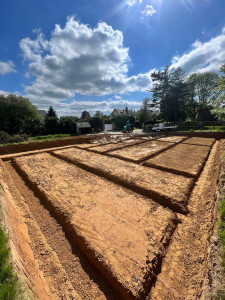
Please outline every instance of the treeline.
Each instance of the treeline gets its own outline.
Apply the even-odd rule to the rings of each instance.
[[[92,118],[87,111],[83,111],[80,120],[78,117],[70,116],[63,116],[59,118],[51,105],[45,116],[40,115],[36,107],[25,97],[12,94],[8,95],[0,95],[0,143],[21,142],[28,139],[31,136],[61,134],[76,134],[76,123],[81,122],[88,121],[93,129],[94,133],[103,130],[104,120],[108,118],[99,111],[97,111]]]
[[[208,121],[220,119],[220,120],[225,116],[220,112],[224,110],[223,106],[225,86],[224,85],[224,76],[220,77],[217,73],[211,72],[207,72],[198,74],[194,73],[187,77],[184,71],[180,67],[171,71],[168,65],[164,70],[152,73],[151,75],[153,83],[153,88],[148,91],[152,92],[152,100],[148,99],[148,107],[154,112],[158,114],[158,118],[167,121],[165,122],[196,121]],[[223,65],[220,71],[225,73],[225,65]]]

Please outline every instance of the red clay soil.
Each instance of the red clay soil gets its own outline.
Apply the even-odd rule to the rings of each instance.
[[[67,299],[80,299],[75,291],[67,274],[62,266],[59,262],[57,255],[47,243],[38,225],[35,221],[26,202],[29,198],[31,201],[35,199],[30,192],[26,193],[26,186],[24,189],[22,182],[23,193],[23,197],[17,188],[17,181],[11,177],[12,169],[9,169],[10,173],[9,173],[0,160],[0,183],[3,191],[1,199],[1,203],[4,214],[4,223],[7,229],[10,233],[10,246],[16,270],[26,284],[34,299],[50,299],[52,300],[60,298]],[[35,202],[32,202],[32,206],[35,210]],[[43,213],[39,217],[44,218]],[[48,223],[45,223],[45,225],[52,226]],[[46,222],[46,218],[42,220]],[[59,232],[55,229],[57,234]]]
[[[145,140],[135,138],[133,139],[128,139],[121,142],[116,143],[112,144],[112,143],[104,145],[97,146],[95,147],[91,147],[90,150],[91,151],[98,153],[104,153],[112,150],[124,148],[131,147],[129,146],[140,144],[145,142]]]
[[[206,285],[210,283],[209,256],[211,237],[216,219],[215,201],[222,157],[225,146],[225,141],[218,141],[214,143],[214,139],[198,138],[180,141],[180,137],[169,137],[156,142],[173,146],[164,150],[149,161],[154,161],[154,168],[112,157],[107,154],[98,154],[84,149],[63,145],[59,148],[53,148],[56,143],[49,143],[48,148],[37,153],[21,153],[5,156],[0,159],[0,201],[5,225],[9,232],[12,256],[16,270],[28,287],[29,294],[35,299],[82,299],[115,300],[129,299],[174,300],[178,299],[193,300],[204,300],[212,298]],[[99,136],[82,140],[87,144],[111,142],[109,138]],[[145,137],[136,139],[146,143],[136,145],[137,149],[148,142]],[[192,178],[174,174],[180,172]],[[118,143],[117,136],[110,145]],[[121,138],[130,138],[124,134]]]
[[[211,149],[207,146],[203,146],[187,144],[182,143],[144,162],[143,165],[151,167],[159,168],[159,169],[172,172],[176,174],[179,174],[190,177],[198,177],[207,158]]]
[[[187,212],[186,206],[188,198],[194,183],[192,179],[181,176],[142,166],[132,163],[120,160],[119,159],[98,154],[87,151],[74,148],[56,151],[53,154],[65,160],[78,165],[85,169],[129,188],[139,193],[154,199],[154,200],[163,205],[169,207],[175,211],[183,212],[183,213]]]
[[[161,273],[158,275],[156,283],[147,299],[173,300],[180,299],[190,300],[201,299],[201,300],[212,299],[212,295],[207,297],[203,296],[203,283],[208,274],[208,260],[209,238],[212,233],[215,220],[215,200],[217,189],[217,185],[220,172],[221,160],[222,152],[224,152],[224,144],[221,146],[220,142],[216,142],[203,171],[197,182],[190,198],[188,207],[191,212],[186,216],[180,216],[181,222],[178,226],[175,232],[162,266]]]
[[[158,140],[153,140],[153,141],[142,143],[138,145],[135,145],[131,147],[123,149],[116,150],[108,152],[108,155],[122,159],[133,162],[140,162],[159,153],[160,153],[166,149],[171,147],[175,145],[175,143],[167,142],[161,142]]]
[[[73,165],[67,163],[48,154],[36,155],[16,158],[14,163],[26,180],[31,182],[33,187],[39,190],[41,196],[55,215],[65,230],[73,239],[93,264],[109,281],[114,288],[126,299],[143,299],[150,288],[151,282],[159,268],[167,246],[177,223],[175,214],[152,201],[129,191],[94,175],[86,172]]]
[[[116,144],[121,142],[125,142],[126,140],[130,140],[131,138],[132,137],[122,136],[103,136],[103,137],[96,140],[97,139],[90,139],[90,141],[89,143],[85,143],[74,145],[75,146],[78,148],[83,149],[91,148],[102,145],[112,144]],[[133,138],[132,141],[134,141]]]
[[[213,143],[214,145],[215,139],[213,138],[203,138],[193,137],[191,138],[190,138],[184,141],[183,143],[187,144],[198,145],[208,146],[212,147]]]
[[[156,140],[162,141],[169,142],[177,143],[185,140],[186,138],[187,140],[187,137],[181,136],[166,136],[164,137],[160,137]]]

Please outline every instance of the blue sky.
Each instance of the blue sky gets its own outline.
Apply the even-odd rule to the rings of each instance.
[[[184,68],[187,73],[211,71],[218,72],[221,64],[225,63],[225,0],[87,0],[9,0],[0,2],[0,92],[21,94],[27,97],[40,109],[47,109],[51,104],[56,110],[59,115],[80,115],[81,111],[87,110],[92,114],[98,109],[108,114],[115,108],[123,108],[127,106],[133,109],[139,109],[143,98],[150,95],[145,91],[153,86],[150,74],[155,70],[160,70],[167,65]]]

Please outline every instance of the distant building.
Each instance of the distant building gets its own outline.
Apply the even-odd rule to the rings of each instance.
[[[109,116],[110,121],[111,120],[116,117],[120,115],[125,115],[125,111],[123,110],[118,109],[114,109],[110,115]]]
[[[88,134],[92,132],[92,129],[89,123],[90,122],[76,122],[76,133],[79,134]]]
[[[48,114],[47,113],[45,110],[37,110],[39,114],[40,115],[44,117]]]

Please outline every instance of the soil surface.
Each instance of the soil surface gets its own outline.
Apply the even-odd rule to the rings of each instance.
[[[139,144],[140,145],[135,145],[131,147],[123,149],[115,150],[111,150],[108,154],[108,155],[123,159],[134,162],[140,162],[145,160],[160,153],[166,149],[174,146],[176,144],[174,143],[161,141],[158,139],[156,140],[155,140]]]
[[[209,146],[204,146],[200,147],[196,145],[186,144],[180,144],[168,150],[159,155],[144,162],[145,166],[155,167],[166,171],[170,171],[175,173],[184,175],[190,177],[197,177],[200,173],[205,162],[209,154],[210,150]]]
[[[9,233],[13,259],[16,270],[26,285],[30,295],[35,299],[150,299],[156,300],[167,299],[210,299],[208,286],[209,278],[209,255],[216,215],[215,204],[222,155],[225,147],[224,142],[210,138],[186,138],[182,136],[156,137],[142,137],[132,138],[126,135],[114,136],[102,136],[86,138],[77,141],[75,146],[70,141],[57,147],[56,143],[46,143],[46,150],[43,143],[41,150],[20,147],[25,151],[32,150],[24,153],[18,149],[12,150],[18,154],[2,155],[0,161],[0,199],[5,225]],[[118,159],[109,154],[117,151],[123,153]],[[104,149],[98,153],[93,152],[91,148]]]
[[[146,167],[117,159],[118,158],[109,157],[74,148],[68,149],[53,152],[53,154],[58,156],[58,157],[80,166],[92,172],[129,188],[137,192],[150,197],[154,197],[154,200],[166,206],[171,208],[175,211],[186,212],[186,206],[188,198],[194,183],[192,179],[151,168]]]
[[[98,146],[94,147],[91,147],[90,150],[91,151],[99,153],[104,153],[112,150],[119,149],[126,147],[131,147],[129,146],[140,144],[145,142],[145,140],[141,139],[133,138],[135,139],[129,139],[121,141],[118,141],[118,143],[113,143]]]
[[[184,143],[189,144],[196,145],[211,146],[214,144],[215,140],[216,139],[210,138],[201,138],[194,137],[190,138],[184,141]]]
[[[60,223],[84,252],[90,260],[115,286],[122,295],[127,298],[140,298],[145,296],[151,282],[152,272],[156,271],[164,253],[164,247],[168,242],[177,222],[175,215],[149,199],[147,201],[143,197],[135,195],[123,188],[116,188],[114,184],[106,181],[93,174],[89,174],[75,166],[47,154],[16,158],[16,164],[26,176],[39,190],[46,198]]]

